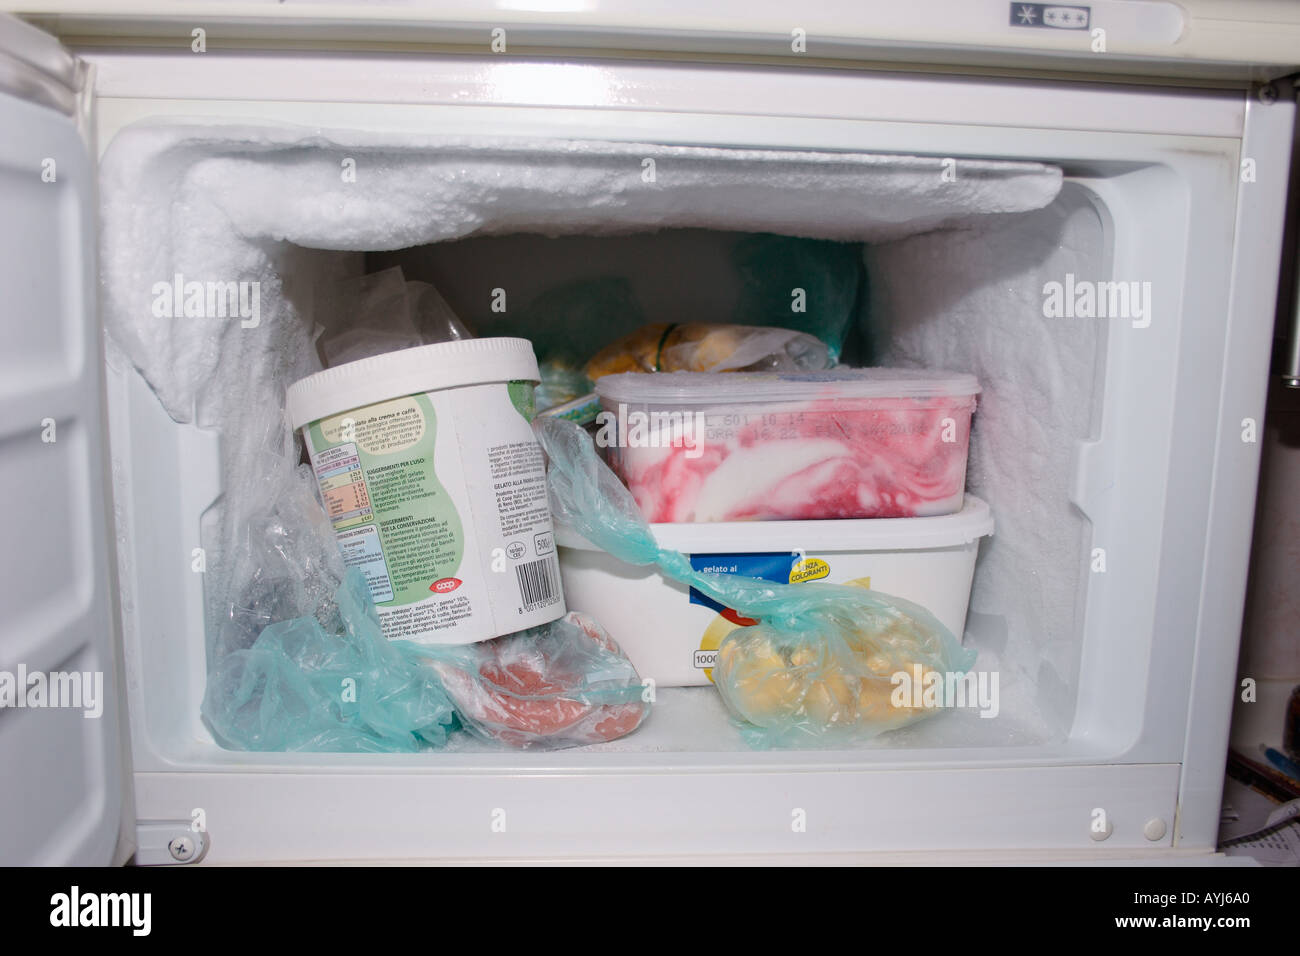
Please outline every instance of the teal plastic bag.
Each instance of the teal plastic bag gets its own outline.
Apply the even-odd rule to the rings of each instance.
[[[519,749],[553,749],[608,741],[634,731],[650,712],[649,697],[632,664],[598,624],[578,612],[535,628],[471,645],[423,645],[385,640],[363,576],[349,568],[336,595],[342,632],[328,631],[315,616],[301,616],[267,626],[251,647],[226,653],[210,670],[202,711],[219,742],[229,749],[262,751],[363,752],[409,752],[446,746],[452,732],[463,729],[483,739]]]
[[[552,516],[626,564],[656,566],[665,576],[691,586],[719,603],[760,623],[732,631],[720,645],[712,677],[727,708],[740,722],[747,741],[756,746],[826,745],[861,740],[935,714],[936,707],[917,705],[915,698],[898,690],[966,672],[977,655],[964,647],[926,608],[890,595],[849,586],[819,583],[779,584],[744,576],[701,573],[693,569],[686,554],[660,548],[629,492],[597,454],[590,435],[570,421],[541,417],[533,425],[549,459],[548,478]]]
[[[538,627],[468,646],[426,645],[386,640],[366,582],[358,569],[345,568],[330,523],[316,496],[315,479],[309,465],[292,466],[288,457],[271,450],[258,464],[257,479],[249,481],[245,521],[225,560],[236,569],[228,588],[213,601],[217,613],[210,625],[207,683],[200,713],[223,748],[248,751],[407,752],[445,747],[457,731],[513,748],[553,749],[607,741],[635,730],[650,712],[650,696],[630,661],[598,623],[576,612]]]
[[[779,326],[812,334],[827,344],[833,362],[840,359],[855,313],[857,300],[865,272],[862,244],[757,233],[739,240],[731,254],[740,283],[740,294],[731,320],[737,324]],[[802,290],[799,302],[794,301],[795,290]]]
[[[202,712],[220,743],[229,749],[261,751],[364,752],[411,752],[427,747],[442,747],[456,725],[453,706],[436,673],[423,665],[411,646],[384,641],[368,587],[359,570],[348,569],[336,594],[341,632],[329,632],[314,615],[291,618],[266,627],[251,647],[228,652],[210,667]]]
[[[502,317],[501,329],[529,339],[541,364],[562,362],[575,370],[582,369],[589,357],[608,341],[639,328],[646,320],[630,280],[622,276],[613,275],[563,282],[540,293],[515,314],[511,312]]]

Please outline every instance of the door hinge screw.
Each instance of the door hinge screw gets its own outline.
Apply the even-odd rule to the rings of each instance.
[[[172,857],[179,862],[187,862],[194,858],[196,848],[194,840],[188,836],[179,836],[172,839],[168,844],[168,849]]]

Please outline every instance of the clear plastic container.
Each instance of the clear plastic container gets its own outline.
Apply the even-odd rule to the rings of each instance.
[[[943,371],[872,368],[789,373],[628,373],[606,376],[596,383],[602,408],[594,437],[650,522],[702,522],[935,516],[954,513],[962,507],[971,420],[980,386],[973,375]]]

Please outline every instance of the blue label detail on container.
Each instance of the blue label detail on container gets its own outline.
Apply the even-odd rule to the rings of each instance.
[[[764,553],[726,554],[721,553],[707,554],[693,554],[689,556],[692,568],[697,571],[707,573],[738,574],[784,584],[789,582],[790,574],[799,556],[792,552],[769,552]],[[721,604],[705,596],[692,587],[689,593],[689,603],[705,606],[719,612],[726,610]]]

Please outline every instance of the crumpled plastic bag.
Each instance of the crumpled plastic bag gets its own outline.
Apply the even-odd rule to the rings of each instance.
[[[210,672],[202,712],[224,747],[251,751],[408,752],[445,746],[451,733],[461,727],[480,737],[521,749],[553,749],[608,741],[634,731],[649,713],[647,696],[632,664],[598,624],[578,614],[490,641],[460,646],[431,646],[384,639],[369,590],[359,570],[348,569],[336,598],[343,632],[329,633],[317,618],[303,615],[268,626],[250,648],[227,653]]]
[[[521,308],[502,315],[500,329],[529,338],[541,363],[562,361],[577,369],[602,345],[612,338],[630,332],[646,322],[631,280],[621,274],[565,280],[542,291]]]
[[[757,233],[741,239],[732,250],[732,263],[740,279],[740,292],[731,320],[739,324],[781,326],[814,335],[827,345],[833,362],[840,359],[866,276],[861,244]],[[802,302],[795,303],[793,290],[802,290]]]
[[[583,371],[576,367],[569,359],[560,358],[547,360],[539,363],[540,382],[533,392],[536,409],[541,412],[563,405],[590,393],[592,389],[592,383]]]
[[[975,658],[925,608],[897,597],[845,586],[840,594],[822,590],[842,585],[776,585],[802,591],[814,586],[822,593],[801,595],[801,604],[794,605],[792,596],[773,595],[781,606],[755,626],[735,629],[720,645],[712,677],[730,711],[760,730],[752,736],[760,743],[800,743],[800,738],[841,737],[862,739],[905,726],[936,712],[922,704],[922,688],[949,673],[956,675],[967,670]],[[754,602],[743,613],[754,616]]]
[[[424,282],[406,281],[400,266],[374,273],[339,279],[317,291],[316,321],[323,328],[318,340],[318,350],[325,366],[334,367],[373,356],[409,348],[473,337],[470,332],[434,286]]]
[[[204,540],[209,558],[204,581],[209,612],[207,652],[208,669],[229,652],[251,647],[268,625],[299,616],[313,616],[331,633],[342,631],[336,597],[346,570],[327,516],[318,501],[316,479],[309,464],[299,464],[298,449],[280,408],[247,426],[260,437],[237,461],[238,484],[226,490],[220,538]]]
[[[593,381],[606,375],[625,372],[790,371],[827,369],[832,365],[829,347],[815,336],[787,328],[701,323],[656,323],[645,326],[605,347],[586,364],[586,376]]]
[[[412,752],[426,746],[443,747],[455,723],[454,708],[437,675],[422,664],[411,648],[384,640],[367,584],[358,569],[348,569],[336,595],[341,632],[328,631],[315,616],[299,616],[267,626],[250,648],[229,652],[210,667],[202,712],[220,743],[230,749],[258,751],[367,752]]]
[[[897,707],[894,690],[903,685],[898,675],[927,682],[932,674],[955,676],[968,670],[975,658],[927,609],[902,599],[852,586],[821,583],[779,584],[744,576],[696,572],[686,555],[659,547],[629,492],[597,454],[590,435],[569,421],[539,416],[533,427],[548,457],[548,481],[552,516],[624,563],[656,566],[668,578],[682,582],[759,624],[734,630],[721,643],[712,676],[726,706],[741,723],[745,738],[754,746],[828,745],[863,740],[934,714],[934,707],[915,706],[911,694]]]
[[[211,623],[207,682],[201,712],[219,743],[228,749],[256,751],[406,752],[446,746],[452,733],[462,731],[517,748],[550,749],[608,741],[635,730],[650,712],[649,696],[631,663],[599,624],[577,613],[541,626],[477,644],[431,646],[385,640],[368,587],[358,569],[345,569],[331,526],[317,498],[311,467],[293,464],[299,450],[279,416],[269,416],[263,453],[248,462],[248,484],[241,489],[239,535],[221,554],[231,569],[213,602],[219,618]]]
[[[481,737],[498,741],[520,749],[565,747],[603,742],[626,735],[637,728],[649,713],[648,695],[632,664],[599,624],[579,612],[570,612],[564,619],[491,641],[459,647],[409,645],[418,658],[430,665],[452,700],[461,723]]]

